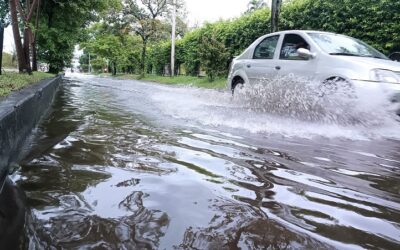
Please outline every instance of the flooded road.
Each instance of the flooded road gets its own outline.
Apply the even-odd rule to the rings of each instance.
[[[73,75],[66,78],[49,116],[40,125],[30,154],[14,179],[27,195],[29,208],[27,220],[25,248],[34,249],[357,249],[398,249],[400,245],[400,126],[395,119],[371,109],[370,115],[380,121],[362,122],[351,125],[313,122],[270,114],[247,106],[243,101],[232,99],[228,92],[182,87],[175,87],[139,82]]]

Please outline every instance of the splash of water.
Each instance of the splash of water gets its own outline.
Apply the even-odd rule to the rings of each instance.
[[[194,123],[210,126],[222,126],[229,130],[246,130],[253,133],[279,134],[285,136],[309,138],[320,136],[332,138],[337,137],[360,140],[365,140],[381,138],[400,138],[399,122],[394,110],[394,106],[389,100],[387,93],[378,89],[366,89],[356,86],[349,91],[347,84],[336,83],[335,90],[327,93],[326,89],[321,89],[320,85],[306,79],[289,77],[285,78],[277,78],[271,81],[262,81],[253,85],[244,86],[236,91],[233,98],[229,90],[225,92],[188,87],[176,88],[158,86],[158,91],[151,93],[151,97],[157,107],[161,110],[162,114]]]
[[[378,126],[395,120],[396,116],[389,98],[382,90],[368,89],[358,86],[352,86],[348,83],[344,81],[331,80],[323,84],[303,78],[289,76],[270,79],[264,79],[252,85],[245,85],[237,89],[234,99],[235,103],[252,111],[273,114],[307,121],[348,126],[349,125]]]

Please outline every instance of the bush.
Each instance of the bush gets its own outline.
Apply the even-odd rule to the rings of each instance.
[[[226,70],[229,63],[229,55],[223,43],[217,40],[216,36],[213,34],[207,36],[203,36],[203,37],[199,46],[199,50],[200,60],[201,64],[203,65],[210,82],[214,81],[215,77],[226,73]]]
[[[147,55],[148,56],[147,65],[147,69],[148,73],[154,73],[158,75],[164,75],[164,69],[166,64],[167,66],[170,62],[171,48],[171,43],[169,42],[160,42],[162,43],[155,44],[149,48]]]
[[[327,31],[348,35],[357,38],[366,42],[385,53],[393,51],[400,46],[400,1],[386,0],[338,0],[334,1],[316,0],[295,0],[285,5],[282,11],[281,24],[281,28],[286,29],[311,29]]]
[[[176,66],[184,64],[187,75],[198,76],[202,65],[206,70],[213,72],[207,72],[215,77],[215,74],[226,74],[228,69],[229,59],[238,55],[256,39],[260,36],[269,32],[270,28],[270,24],[269,20],[270,12],[268,9],[261,9],[249,14],[247,14],[239,18],[226,21],[221,21],[211,24],[207,24],[203,27],[188,33],[182,39],[177,41],[176,46]],[[170,64],[170,52],[171,46],[170,42],[162,42],[152,46],[148,54],[148,68],[150,72],[154,72],[159,75],[163,74],[165,65]],[[199,51],[204,42],[208,42],[203,38],[212,36],[213,43],[218,46],[223,46],[224,50],[224,54],[219,55],[220,51],[215,51],[214,56],[210,57],[206,54],[207,50]],[[207,61],[224,69],[220,68],[213,70],[200,62],[202,57],[204,63],[206,56],[211,60],[216,57],[216,62]],[[224,58],[222,63],[221,58]]]
[[[400,50],[400,5],[400,1],[388,0],[338,0],[334,1],[318,0],[293,0],[287,2],[283,5],[280,20],[280,30],[299,29],[309,29],[327,31],[348,35],[364,41],[381,51],[387,53]],[[188,33],[182,39],[177,41],[176,55],[177,61],[176,65],[185,64],[186,75],[198,76],[201,67],[206,68],[207,75],[224,74],[228,71],[228,66],[222,63],[223,58],[232,58],[238,55],[259,37],[270,32],[270,10],[265,8],[244,15],[240,18],[208,24],[201,28]],[[149,56],[152,67],[157,74],[162,74],[165,66],[170,61],[170,42],[165,42],[154,46]],[[225,66],[224,70],[220,68],[213,70],[210,64],[219,67]],[[222,49],[222,44],[225,49],[221,51],[214,50],[214,45]],[[206,48],[213,50],[213,57]],[[209,47],[211,42],[213,46]]]

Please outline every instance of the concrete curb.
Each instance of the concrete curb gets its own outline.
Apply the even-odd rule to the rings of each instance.
[[[16,92],[0,100],[0,193],[5,180],[8,175],[9,167],[14,164],[19,162],[25,155],[23,148],[27,142],[33,130],[37,125],[41,118],[45,115],[52,103],[62,78],[62,76],[58,76],[54,78],[47,79]]]

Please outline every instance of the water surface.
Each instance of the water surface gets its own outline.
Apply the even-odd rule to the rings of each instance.
[[[357,119],[355,123],[322,122],[270,113],[260,109],[247,99],[232,99],[228,92],[182,87],[172,87],[135,81],[128,81],[73,75],[65,80],[50,114],[39,127],[31,152],[15,179],[28,195],[28,208],[25,248],[34,249],[296,249],[346,249],[369,248],[396,249],[400,246],[400,125],[384,113],[380,122]]]

